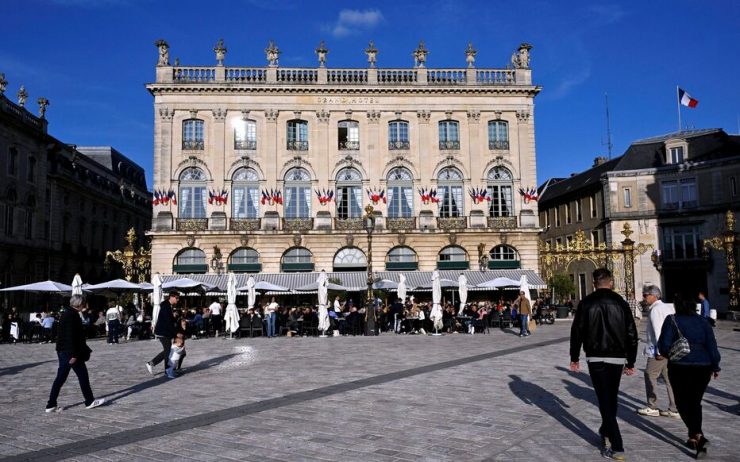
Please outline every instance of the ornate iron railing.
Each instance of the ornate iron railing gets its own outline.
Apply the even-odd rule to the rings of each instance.
[[[359,217],[357,218],[334,218],[334,228],[337,230],[364,230],[364,223],[363,218]]]
[[[460,148],[460,144],[459,140],[454,140],[456,141],[439,141],[439,149],[442,150],[459,150]]]
[[[182,145],[182,149],[185,150],[203,150],[204,148],[204,141],[202,140],[183,140]]]
[[[416,217],[399,217],[395,218],[386,218],[386,228],[394,230],[412,230],[416,229]]]
[[[508,150],[509,148],[509,141],[507,140],[489,140],[489,149],[492,150]]]
[[[288,231],[308,231],[313,229],[313,218],[283,218],[283,230]]]
[[[388,144],[388,149],[391,150],[409,150],[410,148],[410,142],[408,141],[389,141]]]
[[[358,150],[360,149],[360,145],[359,141],[340,141],[339,144],[339,149],[342,150]]]
[[[234,149],[239,150],[256,150],[257,144],[256,140],[235,140],[234,147]]]
[[[308,141],[288,141],[287,144],[287,148],[288,150],[297,151],[308,151],[309,146]]]
[[[437,227],[442,230],[457,229],[463,229],[467,227],[467,221],[466,217],[437,217]]]
[[[242,219],[238,218],[236,219],[232,218],[230,221],[230,230],[235,231],[255,231],[260,229],[261,222],[259,218],[253,219]]]
[[[489,228],[499,229],[500,228],[517,228],[517,217],[513,216],[508,217],[487,217],[487,224]]]
[[[203,231],[207,230],[208,226],[208,218],[177,218],[176,221],[177,231]]]

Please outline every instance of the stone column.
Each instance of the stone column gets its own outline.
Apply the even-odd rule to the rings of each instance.
[[[468,120],[468,152],[466,169],[469,171],[469,183],[464,184],[463,195],[465,215],[470,216],[470,213],[473,208],[473,202],[467,192],[470,188],[482,186],[479,184],[481,175],[479,170],[474,170],[473,163],[473,159],[486,159],[483,153],[483,149],[487,149],[487,146],[483,146],[480,140],[480,110],[468,110],[467,114]],[[468,72],[474,71],[474,69],[468,69]]]
[[[278,145],[280,137],[280,124],[277,123],[279,115],[279,111],[275,109],[267,109],[265,112],[265,128],[263,144],[263,159],[265,159],[263,165],[266,183],[264,188],[276,188],[278,184],[278,176],[280,169],[280,163],[282,158],[279,154],[280,150]],[[267,206],[262,208],[269,212],[269,220],[263,219],[262,229],[278,229],[279,223],[279,213],[274,211],[272,206]],[[267,214],[263,212],[263,217],[268,218]],[[272,159],[271,163],[268,159]]]
[[[158,106],[158,113],[155,117],[154,144],[154,171],[159,175],[154,177],[154,183],[153,188],[168,190],[171,186],[170,182],[174,167],[172,163],[172,137],[174,109],[164,106]]]
[[[419,172],[420,178],[416,179],[419,183],[415,184],[414,193],[414,212],[417,217],[422,208],[422,204],[417,192],[418,187],[422,186],[427,188],[431,187],[431,180],[434,167],[436,163],[430,153],[438,151],[432,148],[437,138],[433,126],[430,124],[431,114],[430,110],[417,110],[418,130],[418,138],[415,143],[411,140],[413,144],[411,152],[416,152],[413,161]],[[428,161],[420,162],[421,158]],[[421,71],[426,71],[426,69],[421,69]]]

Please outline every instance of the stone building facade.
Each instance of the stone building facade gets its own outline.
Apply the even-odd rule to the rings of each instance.
[[[47,100],[39,97],[40,113],[38,117],[27,110],[24,88],[16,104],[3,94],[7,83],[0,73],[0,190],[0,283],[5,287],[51,279],[70,284],[75,273],[80,273],[84,282],[98,282],[118,274],[105,272],[103,263],[106,251],[122,247],[126,231],[132,227],[142,236],[151,221],[151,206],[143,169],[111,147],[84,148],[66,144],[47,133],[48,122],[45,116]],[[15,293],[4,293],[0,298],[1,304],[22,303],[24,295]]]
[[[475,67],[476,52],[470,45],[465,51],[467,67],[456,69],[427,69],[427,51],[422,42],[414,52],[415,66],[403,69],[377,68],[377,49],[370,43],[367,69],[328,69],[325,45],[318,47],[318,68],[283,68],[278,65],[280,50],[271,42],[266,51],[267,67],[231,67],[224,64],[226,50],[222,41],[215,47],[216,66],[170,65],[168,43],[158,40],[159,56],[155,82],[147,86],[155,101],[154,169],[155,204],[152,231],[152,271],[163,273],[212,273],[220,260],[224,270],[241,272],[360,271],[367,268],[367,239],[362,219],[366,206],[373,205],[376,218],[372,254],[374,270],[414,270],[499,268],[537,269],[537,202],[523,203],[518,188],[536,185],[536,169],[533,102],[540,88],[532,84],[528,44],[522,44],[512,57],[513,68],[481,69]]]
[[[544,227],[542,238],[554,249],[558,244],[567,248],[576,230],[582,230],[595,242],[617,247],[624,238],[621,232],[625,224],[629,224],[634,233],[631,238],[637,243],[652,247],[652,252],[636,255],[634,279],[638,300],[640,288],[645,284],[658,284],[669,301],[677,291],[694,295],[703,290],[719,311],[727,310],[729,285],[724,253],[717,251],[703,252],[703,240],[723,232],[726,211],[740,211],[740,198],[737,184],[740,179],[740,135],[729,135],[719,128],[679,132],[635,141],[622,156],[611,160],[598,158],[592,168],[566,179],[553,179],[540,201],[540,220]],[[589,273],[595,268],[592,262],[579,260],[566,270],[576,281],[576,301],[593,290]]]

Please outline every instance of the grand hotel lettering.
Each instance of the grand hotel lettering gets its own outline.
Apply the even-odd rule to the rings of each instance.
[[[343,96],[331,97],[321,97],[317,97],[317,104],[374,104],[380,102],[378,98],[370,97],[347,97]]]

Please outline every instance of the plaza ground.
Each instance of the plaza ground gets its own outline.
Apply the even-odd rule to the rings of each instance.
[[[134,341],[111,346],[102,341],[89,342],[94,351],[88,365],[95,395],[110,401],[95,410],[86,410],[73,372],[58,399],[63,411],[46,415],[44,408],[57,366],[52,344],[0,345],[0,460],[173,460],[213,461],[220,460],[288,461],[301,460],[351,461],[428,461],[539,460],[548,461],[599,460],[597,431],[600,420],[588,374],[567,371],[570,322],[559,322],[552,326],[540,326],[530,338],[520,338],[511,330],[491,329],[490,335],[413,336],[386,334],[377,337],[216,339],[188,340],[184,375],[167,381],[160,365],[152,378],[143,365],[158,352],[158,341]],[[704,429],[711,442],[709,460],[740,460],[740,402],[739,391],[740,335],[734,323],[721,322],[716,331],[722,357],[722,377],[710,383],[704,402]],[[629,461],[691,460],[690,452],[681,446],[687,435],[680,419],[639,417],[634,410],[644,405],[643,358],[638,357],[639,374],[623,379],[620,398],[620,421]],[[659,405],[665,405],[665,390],[660,390]]]

